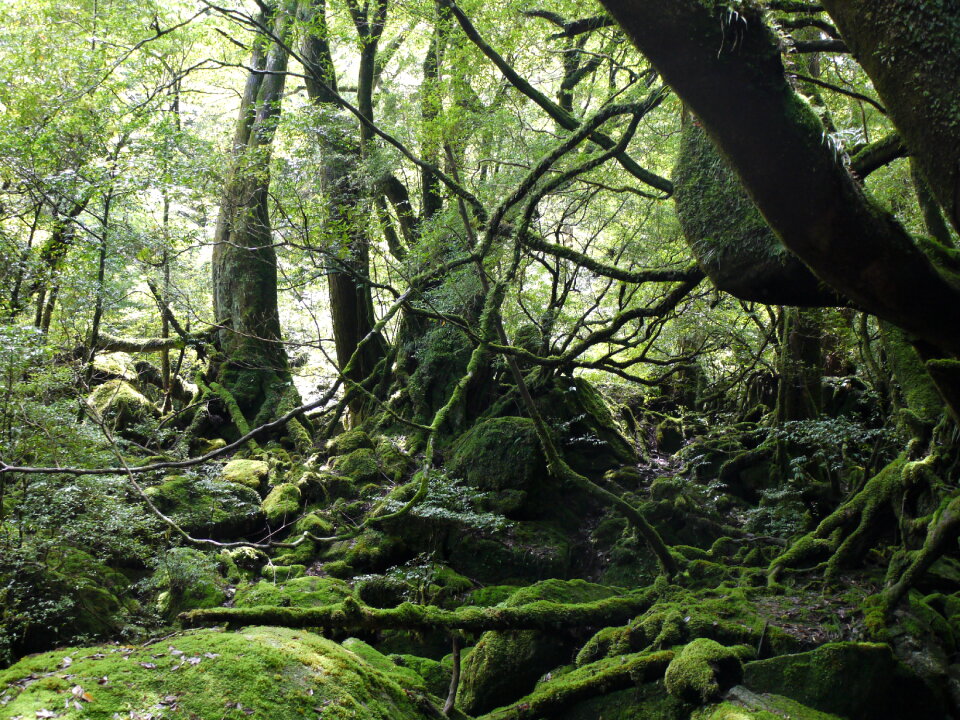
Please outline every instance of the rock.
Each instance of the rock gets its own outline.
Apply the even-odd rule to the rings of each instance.
[[[96,411],[99,416],[116,428],[123,429],[159,417],[160,410],[127,381],[119,379],[113,379],[99,386],[92,392],[88,399],[89,405]]]
[[[235,607],[251,607],[265,605],[292,607],[310,607],[330,605],[340,603],[351,594],[351,589],[344,581],[326,577],[304,576],[281,581],[263,581],[238,587],[234,600]]]
[[[513,632],[486,632],[462,663],[462,678],[458,693],[458,706],[469,715],[479,715],[509,703],[531,691],[539,678],[546,672],[567,660],[576,641],[573,636],[533,631]],[[566,581],[553,579],[520,589],[502,604],[506,606],[517,606],[540,600],[569,603],[587,602],[614,596],[617,590],[579,580]]]
[[[373,449],[373,442],[367,433],[362,430],[357,429],[346,431],[329,440],[326,447],[328,453],[332,456],[344,455],[349,454],[359,449]]]
[[[366,483],[379,483],[383,478],[380,471],[376,453],[372,448],[359,448],[347,454],[335,457],[331,462],[331,467],[337,474],[349,478],[355,486],[361,486]]]
[[[690,704],[701,705],[713,700],[719,699],[723,691],[739,683],[743,675],[743,666],[738,656],[730,649],[709,638],[698,638],[685,646],[670,663],[666,671],[664,680],[668,693]]]
[[[268,523],[276,525],[292,519],[299,511],[301,496],[300,490],[296,485],[289,483],[282,483],[273,488],[263,501],[262,508]]]
[[[400,668],[368,646],[348,648],[310,632],[279,628],[251,627],[237,633],[206,629],[172,636],[158,644],[137,648],[109,645],[87,648],[67,648],[25,659],[0,673],[0,687],[4,687],[3,717],[45,718],[44,711],[74,717],[73,700],[95,717],[156,717],[162,715],[203,718],[268,718],[272,720],[299,720],[317,717],[349,717],[358,720],[426,720],[433,717],[421,710],[416,697],[406,691],[422,691],[423,686],[409,669]],[[71,658],[69,675],[62,671],[65,656]],[[44,681],[24,683],[23,678],[42,676]]]
[[[785,655],[745,664],[744,685],[754,691],[780,694],[820,711],[840,715],[850,720],[943,719],[944,711],[939,700],[925,684],[908,668],[897,660],[886,644],[848,642],[827,644],[809,652]]]
[[[518,417],[500,417],[478,423],[457,439],[452,447],[453,453],[447,466],[452,476],[462,478],[469,486],[492,494],[487,506],[492,512],[521,517],[541,514],[544,509],[539,495],[547,486],[547,473],[546,464],[532,419]]]
[[[187,532],[217,538],[239,537],[262,527],[263,515],[260,506],[260,498],[255,491],[245,486],[192,476],[168,476],[162,484],[148,488],[145,492],[157,506]]]
[[[240,459],[233,459],[224,466],[222,473],[222,480],[229,482],[239,484],[250,488],[260,493],[265,489],[270,472],[269,464],[260,460]]]

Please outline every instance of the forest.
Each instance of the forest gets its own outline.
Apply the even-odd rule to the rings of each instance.
[[[262,720],[936,720],[960,717],[960,4],[939,0],[2,0],[0,25],[0,719]]]

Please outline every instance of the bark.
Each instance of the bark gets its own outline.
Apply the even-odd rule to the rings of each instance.
[[[309,21],[313,30],[304,38],[303,55],[308,71],[307,89],[311,102],[326,111],[331,120],[323,132],[316,134],[324,162],[321,182],[329,204],[328,225],[330,229],[328,241],[331,258],[327,277],[337,362],[341,371],[345,369],[361,341],[374,328],[375,320],[369,277],[369,241],[365,231],[364,187],[360,182],[362,144],[370,139],[368,127],[362,125],[358,135],[353,122],[336,112],[336,75],[329,44],[325,0],[314,0],[301,6],[301,15]],[[373,115],[372,93],[376,68],[376,51],[386,14],[386,2],[376,2],[372,12],[367,6],[350,10],[362,44],[358,82],[358,106],[362,114],[370,120]],[[352,365],[347,378],[358,383],[371,374],[386,351],[386,345],[380,335],[362,348],[360,356]],[[362,413],[363,401],[361,397],[350,405],[354,413]]]
[[[955,3],[941,3],[928,0],[826,0],[823,4],[856,58],[871,79],[936,199],[955,229],[960,231],[960,97],[957,92],[960,81],[960,11]]]
[[[233,164],[224,189],[216,231],[212,274],[214,310],[222,359],[215,372],[222,385],[228,389],[246,416],[255,416],[276,393],[276,385],[288,375],[286,351],[282,342],[277,302],[277,259],[273,246],[268,204],[272,135],[279,116],[288,52],[276,42],[267,49],[262,42],[256,45],[251,62],[254,69],[249,75],[243,96],[235,139]],[[274,21],[275,34],[282,38],[289,20],[282,10]]]
[[[814,112],[788,85],[776,40],[760,16],[744,6],[741,13],[723,8],[709,9],[699,0],[603,0],[608,9],[638,47],[699,118],[705,129],[736,170],[743,184],[781,241],[813,270],[816,275],[864,309],[899,326],[949,354],[960,354],[960,291],[942,275],[893,216],[875,205],[845,168]],[[895,119],[898,115],[898,98],[885,98]],[[947,143],[954,152],[960,142]]]

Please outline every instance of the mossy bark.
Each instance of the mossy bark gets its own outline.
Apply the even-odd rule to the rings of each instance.
[[[213,300],[215,320],[219,329],[217,339],[221,354],[211,370],[214,376],[236,401],[244,417],[253,418],[267,399],[275,382],[289,374],[285,348],[282,341],[277,302],[277,258],[272,242],[272,233],[268,205],[272,137],[279,115],[287,62],[287,50],[277,42],[267,47],[261,38],[255,45],[235,136],[233,165],[224,188],[216,231],[212,267]],[[282,9],[272,23],[275,32],[282,38],[290,19]]]
[[[864,309],[899,326],[952,355],[960,354],[960,290],[930,262],[895,218],[877,206],[845,168],[833,144],[825,140],[823,125],[810,105],[791,88],[785,78],[779,46],[759,11],[744,3],[730,9],[718,3],[682,0],[665,5],[655,0],[604,0],[604,5],[694,113],[731,164],[751,197],[782,242],[823,280]],[[856,9],[871,4],[863,0],[849,3],[852,25],[860,15]],[[938,145],[956,153],[960,145],[955,134],[949,142]],[[883,7],[901,4],[885,0]],[[844,4],[833,0],[828,9]],[[924,170],[931,185],[938,184]]]
[[[960,231],[960,96],[956,93],[960,82],[960,18],[955,5],[924,0],[825,0],[823,4],[836,24],[854,55],[871,79],[934,196],[956,230]]]

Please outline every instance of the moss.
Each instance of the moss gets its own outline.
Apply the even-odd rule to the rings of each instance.
[[[205,479],[194,476],[170,476],[160,485],[147,488],[145,492],[159,509],[189,533],[202,533],[212,537],[236,537],[249,533],[262,526],[263,516],[259,495],[253,490],[241,485]]]
[[[916,718],[942,718],[944,712],[938,700],[914,673],[896,659],[888,646],[880,643],[828,643],[810,652],[782,656],[745,664],[744,684],[754,691],[779,693],[817,710],[853,718],[890,719],[907,717]]]
[[[557,717],[561,720],[596,720],[600,717],[604,720],[689,720],[689,707],[666,692],[661,681],[640,684],[627,689],[607,693],[572,704],[569,708],[565,708]]]
[[[458,706],[470,715],[488,711],[530,691],[540,676],[566,659],[572,649],[573,641],[556,633],[544,633],[536,631],[488,632],[483,635],[469,656],[463,663],[463,677],[458,693]],[[561,603],[581,603],[607,598],[617,594],[617,590],[579,580],[565,581],[553,579],[519,589],[503,604],[507,607],[519,607],[533,602],[545,600]]]
[[[379,671],[405,689],[426,692],[427,688],[422,677],[416,671],[398,664],[368,644],[356,638],[348,638],[342,642],[342,647],[362,658],[369,666]]]
[[[302,474],[296,483],[306,502],[321,501],[329,504],[339,498],[352,499],[357,497],[357,492],[352,479],[345,476],[327,472],[308,471]]]
[[[371,448],[360,448],[347,454],[335,457],[331,462],[331,468],[338,474],[349,478],[356,485],[362,485],[366,483],[382,481],[382,477],[377,459],[376,452]]]
[[[674,655],[669,650],[652,653],[640,653],[602,660],[561,675],[538,686],[534,692],[485,716],[485,720],[533,720],[537,718],[554,716],[576,704],[593,697],[651,682],[659,678]],[[654,718],[654,715],[640,715],[636,718]]]
[[[700,705],[720,697],[721,693],[741,680],[743,673],[742,663],[733,651],[708,638],[698,638],[687,644],[671,662],[666,671],[664,680],[668,692],[678,698],[691,704]]]
[[[462,478],[470,486],[493,494],[485,508],[498,513],[516,516],[529,516],[542,514],[543,506],[539,495],[544,490],[547,477],[546,464],[532,419],[516,417],[502,417],[479,422],[455,441],[447,467],[452,476]]]
[[[285,607],[318,607],[337,604],[352,594],[349,586],[342,580],[312,576],[304,576],[276,582],[263,581],[253,584],[238,587],[236,592],[234,606],[241,607],[274,606]]]
[[[300,578],[304,576],[306,572],[306,566],[297,564],[282,566],[271,564],[265,566],[262,570],[263,577],[269,581],[276,583],[283,583],[296,578]]]
[[[548,391],[536,398],[537,405],[548,424],[557,429],[560,443],[563,447],[565,459],[575,471],[591,478],[600,477],[608,470],[637,464],[637,456],[632,444],[624,437],[619,426],[596,387],[584,377],[558,378]]]
[[[351,565],[344,561],[339,560],[326,563],[322,566],[323,571],[332,577],[337,578],[344,579],[352,577],[355,573],[355,572]]]
[[[837,716],[817,711],[784,697],[775,695],[766,694],[757,698],[759,707],[746,707],[728,702],[706,707],[690,716],[690,720],[782,720],[786,718],[793,720],[841,720]]]
[[[159,410],[143,395],[132,385],[124,380],[113,379],[97,387],[88,398],[88,402],[98,415],[114,427],[123,429],[141,423],[159,416]]]
[[[686,241],[698,263],[718,288],[742,298],[772,304],[824,304],[833,294],[822,289],[818,280],[776,237],[740,183],[736,175],[697,122],[685,117],[680,153],[674,176],[677,213]],[[799,121],[821,124],[810,106],[798,99],[795,109]],[[817,128],[817,136],[822,135],[822,128]]]
[[[359,449],[373,449],[373,442],[369,436],[365,431],[358,429],[352,429],[344,432],[329,440],[326,447],[327,451],[331,456],[346,455],[351,453]]]
[[[304,514],[294,525],[293,528],[294,534],[298,533],[307,532],[318,537],[328,537],[333,533],[334,527],[332,522],[315,511]]]
[[[450,667],[445,667],[442,662],[432,659],[409,654],[390,655],[390,657],[397,665],[408,668],[419,675],[426,687],[427,691],[436,696],[444,697],[448,691],[450,680]]]
[[[506,531],[488,535],[470,530],[449,534],[445,546],[445,553],[449,564],[463,574],[480,582],[495,583],[526,581],[536,581],[546,577],[562,577],[570,575],[573,561],[570,535],[554,524],[545,522],[525,521],[516,523]]]
[[[270,471],[268,463],[259,460],[241,459],[233,459],[225,465],[222,472],[222,479],[225,481],[240,484],[261,493],[266,487]]]
[[[517,591],[517,587],[509,585],[493,585],[475,589],[469,593],[464,602],[463,605],[486,607],[497,605],[508,599],[511,595]]]
[[[205,438],[198,438],[196,442],[197,454],[200,455],[204,455],[227,446],[227,442],[222,438],[215,438],[211,439]]]
[[[88,702],[80,702],[79,716],[103,720],[115,717],[144,717],[170,713],[187,717],[241,720],[250,717],[291,720],[315,716],[320,707],[324,718],[335,720],[420,720],[425,717],[416,700],[396,679],[342,646],[309,632],[257,627],[234,633],[201,630],[168,638],[161,644],[138,648],[112,645],[92,648],[69,648],[29,658],[0,673],[0,687],[6,688],[5,717],[37,717],[42,711],[61,712],[64,704],[75,700],[73,688],[78,686],[91,697]],[[20,683],[24,678],[44,676],[41,682]],[[72,658],[69,670],[63,669],[63,657]]]
[[[274,487],[263,501],[262,506],[267,521],[273,525],[280,524],[294,517],[299,510],[301,497],[300,488],[290,483],[284,483]]]
[[[376,440],[375,449],[378,465],[382,473],[394,483],[401,483],[411,470],[413,466],[413,460],[405,453],[385,437],[381,437]]]

